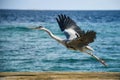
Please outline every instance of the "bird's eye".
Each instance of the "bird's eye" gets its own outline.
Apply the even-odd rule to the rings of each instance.
[[[42,26],[39,26],[39,28],[42,28]]]

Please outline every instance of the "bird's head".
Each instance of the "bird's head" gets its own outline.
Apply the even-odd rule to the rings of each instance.
[[[41,30],[46,29],[42,26],[39,26],[32,29],[37,29]]]

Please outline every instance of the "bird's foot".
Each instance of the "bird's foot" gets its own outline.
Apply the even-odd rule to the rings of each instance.
[[[108,66],[105,62],[104,60],[100,59],[100,61],[103,65],[107,67]]]

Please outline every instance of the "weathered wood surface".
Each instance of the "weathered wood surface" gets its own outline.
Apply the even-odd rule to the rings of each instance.
[[[0,72],[0,80],[120,80],[120,72]]]

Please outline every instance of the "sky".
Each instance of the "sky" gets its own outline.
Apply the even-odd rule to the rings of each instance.
[[[33,10],[120,10],[120,0],[0,0],[0,9],[18,9]]]

